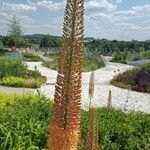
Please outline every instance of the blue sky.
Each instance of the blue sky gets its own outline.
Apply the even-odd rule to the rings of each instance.
[[[150,0],[85,0],[85,36],[99,38],[113,39],[122,40],[129,40],[133,39],[138,40],[145,40],[150,39]],[[13,14],[14,14],[20,18],[24,30],[24,34],[28,34],[41,33],[55,35],[62,35],[62,26],[65,3],[65,0],[0,0],[0,34],[5,35],[7,34],[7,25],[11,18]]]

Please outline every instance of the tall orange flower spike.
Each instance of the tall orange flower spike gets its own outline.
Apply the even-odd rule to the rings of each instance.
[[[84,49],[84,45],[83,43],[84,39],[83,22],[84,4],[84,0],[67,0],[64,21],[62,42],[60,54],[58,66],[58,73],[56,85],[55,90],[53,110],[52,123],[50,129],[49,150],[76,150],[79,142],[80,125],[81,93],[81,85],[82,69]]]

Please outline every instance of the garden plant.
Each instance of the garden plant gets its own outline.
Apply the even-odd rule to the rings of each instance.
[[[84,38],[83,33],[83,20],[84,4],[84,0],[68,0],[66,6],[64,21],[63,31],[62,44],[59,58],[58,69],[58,73],[55,92],[53,109],[52,118],[52,122],[50,126],[49,146],[49,150],[74,150],[78,149],[79,140],[80,136],[80,122],[81,100],[81,87],[82,67],[84,50],[84,46],[83,42]]]

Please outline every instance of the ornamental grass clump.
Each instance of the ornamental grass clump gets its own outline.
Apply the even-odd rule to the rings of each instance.
[[[67,0],[64,20],[63,33],[61,49],[59,58],[58,69],[58,73],[56,85],[55,90],[53,110],[52,117],[52,121],[49,132],[50,136],[49,137],[49,150],[76,150],[78,146],[79,142],[80,124],[81,97],[81,79],[83,59],[84,50],[84,46],[83,41],[84,41],[83,30],[83,20],[84,4],[84,0]]]

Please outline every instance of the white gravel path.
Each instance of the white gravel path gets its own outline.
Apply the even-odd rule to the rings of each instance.
[[[150,114],[150,94],[136,92],[123,89],[114,86],[110,84],[110,80],[116,75],[127,70],[132,68],[132,66],[122,64],[114,63],[109,63],[107,67],[95,71],[95,92],[94,97],[92,101],[93,106],[97,107],[101,106],[105,106],[107,105],[108,93],[110,89],[112,92],[112,99],[113,107],[118,108],[120,108],[127,111],[132,110],[144,112]],[[47,81],[46,84],[42,85],[41,89],[40,90],[43,94],[51,98],[53,98],[55,87],[57,72],[42,66],[41,62],[27,62],[28,67],[30,70],[34,70],[36,65],[39,71],[40,71],[42,75],[47,77]],[[86,109],[87,108],[89,104],[88,93],[89,80],[90,76],[90,72],[86,73],[83,73],[82,90],[82,107]]]
[[[0,92],[4,92],[5,94],[5,92],[9,93],[13,93],[26,94],[34,94],[36,90],[35,89],[27,88],[20,88],[10,87],[4,86],[0,86]]]

